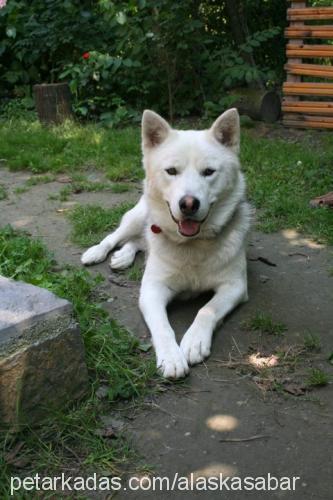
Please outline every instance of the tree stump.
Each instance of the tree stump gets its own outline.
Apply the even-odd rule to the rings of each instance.
[[[281,102],[279,94],[275,91],[268,91],[264,89],[241,88],[239,89],[234,89],[228,94],[235,99],[233,100],[232,106],[237,108],[240,114],[248,115],[251,119],[272,123],[279,119],[281,112]]]
[[[37,112],[40,121],[45,124],[58,124],[62,122],[66,119],[72,117],[71,96],[69,87],[67,83],[58,83],[54,84],[42,84],[34,85],[34,93]]]

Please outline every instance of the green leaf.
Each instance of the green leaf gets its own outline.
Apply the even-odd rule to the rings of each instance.
[[[120,25],[124,25],[126,23],[127,19],[126,15],[125,13],[121,11],[116,14],[116,20]]]
[[[7,27],[6,30],[6,35],[10,38],[16,38],[16,28],[14,27]]]
[[[88,108],[85,106],[79,106],[81,107],[76,108],[77,112],[78,112],[83,116],[87,116],[88,112]]]
[[[138,345],[138,349],[144,352],[148,352],[152,347],[152,343],[151,342],[147,342],[145,343],[141,343]]]
[[[249,44],[253,47],[259,47],[260,45],[260,43],[256,40],[253,39],[249,41]]]
[[[253,80],[253,73],[251,69],[250,69],[246,71],[245,80],[246,78],[247,83],[251,83]]]

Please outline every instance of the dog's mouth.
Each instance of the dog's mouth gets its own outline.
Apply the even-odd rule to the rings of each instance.
[[[191,237],[197,235],[200,231],[201,222],[191,219],[185,219],[177,221],[178,229],[179,233],[183,236],[187,237]]]
[[[171,217],[178,227],[178,231],[182,236],[187,237],[191,237],[195,236],[199,233],[201,228],[201,224],[206,220],[209,214],[209,212],[207,215],[203,220],[199,221],[194,219],[188,218],[177,220],[174,216],[171,210],[169,203],[167,201],[167,203]]]

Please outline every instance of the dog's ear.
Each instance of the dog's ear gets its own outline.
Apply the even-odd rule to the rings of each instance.
[[[154,112],[150,110],[145,110],[142,117],[142,140],[143,148],[152,148],[162,143],[167,137],[171,130],[171,128],[167,122],[161,116]]]
[[[211,132],[217,141],[223,145],[232,149],[235,153],[239,154],[240,138],[240,123],[238,111],[235,107],[226,111],[221,115],[215,121],[210,129]]]

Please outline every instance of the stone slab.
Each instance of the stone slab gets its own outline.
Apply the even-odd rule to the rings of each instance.
[[[25,283],[13,280],[0,276],[0,302],[1,306],[0,313],[0,350],[3,345],[15,338],[19,338],[22,334],[22,332],[44,317],[50,317],[54,314],[57,315],[71,311],[71,305],[68,301],[59,298],[45,289],[41,288]]]
[[[88,377],[82,338],[77,324],[73,317],[72,305],[67,301],[42,288],[0,277],[0,420],[10,424],[25,422],[36,423],[53,411],[57,411],[85,394],[88,388]]]

